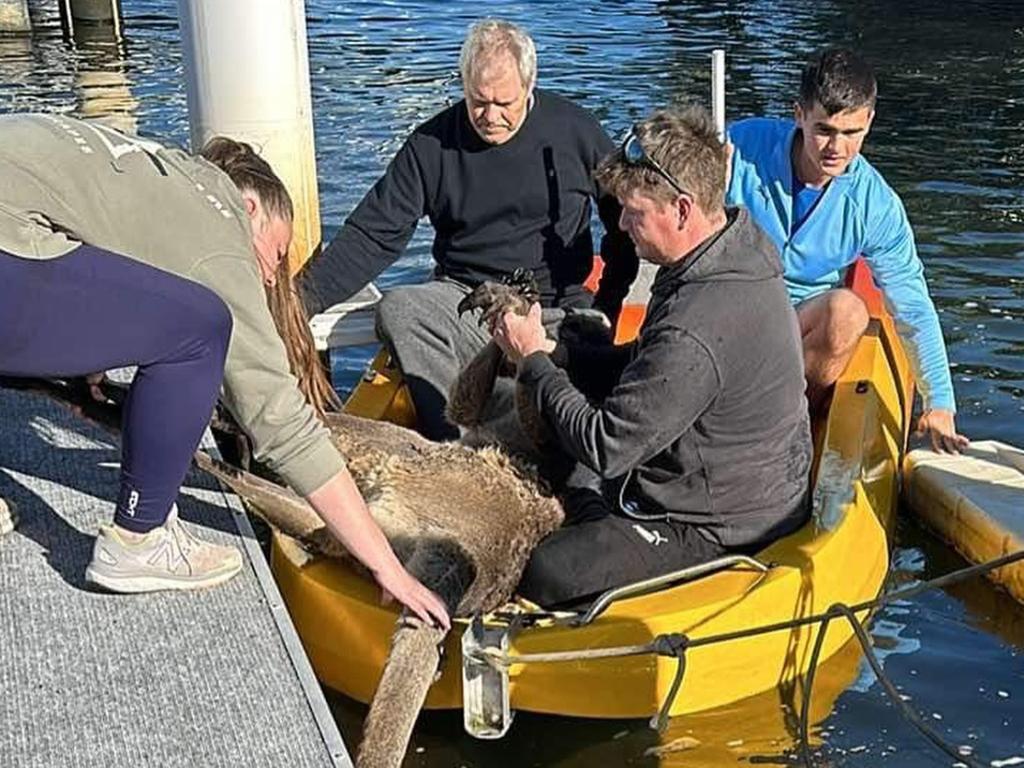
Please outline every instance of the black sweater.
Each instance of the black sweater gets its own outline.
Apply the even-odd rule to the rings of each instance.
[[[591,270],[594,247],[590,229],[591,200],[595,198],[607,234],[600,249],[606,266],[594,305],[614,319],[638,268],[632,241],[618,229],[619,207],[614,197],[600,194],[591,175],[600,159],[615,148],[595,118],[579,106],[555,94],[536,89],[534,103],[518,133],[503,145],[490,145],[480,139],[469,121],[464,100],[446,109],[416,129],[322,255],[312,261],[299,279],[310,310],[315,313],[354,294],[401,255],[422,216],[428,216],[436,232],[434,243],[435,273],[471,286],[512,273],[517,268],[532,269],[540,285],[544,306],[585,306],[591,302],[580,286]]]
[[[555,359],[569,369],[563,371],[544,353],[534,353],[520,366],[519,381],[531,392],[540,413],[565,450],[619,487],[625,482],[623,513],[640,518],[671,519],[700,527],[707,536],[728,547],[758,548],[801,525],[808,517],[808,477],[812,453],[799,332],[782,278],[778,252],[744,209],[730,209],[728,227],[678,263],[659,269],[639,340],[630,347],[607,348],[605,353],[556,348]],[[601,403],[595,406],[572,382],[586,381]]]

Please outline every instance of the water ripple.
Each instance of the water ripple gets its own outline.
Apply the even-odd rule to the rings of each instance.
[[[614,136],[655,107],[678,101],[709,102],[708,52],[717,46],[728,49],[728,115],[733,119],[754,114],[789,115],[802,61],[824,42],[857,44],[875,64],[880,78],[879,108],[865,152],[904,199],[948,342],[960,409],[960,427],[974,438],[993,437],[1024,444],[1024,19],[1020,0],[902,0],[750,0],[580,0],[408,2],[306,0],[324,234],[330,238],[414,126],[461,97],[457,75],[458,51],[467,26],[481,15],[499,15],[525,24],[538,43],[540,85],[567,94],[593,111]],[[101,40],[66,43],[60,37],[55,0],[34,4],[35,32],[30,38],[0,37],[0,111],[43,110],[112,115],[184,144],[189,134],[175,0],[124,0],[126,40],[117,46]],[[954,737],[1007,754],[1021,751],[1019,715],[998,690],[1021,696],[1016,648],[1024,644],[1024,629],[1004,629],[1014,610],[982,588],[981,592],[942,594],[888,609],[876,629],[877,642],[890,646],[885,670],[902,681],[915,702],[929,702]],[[893,715],[872,689],[854,699],[843,697],[825,731],[832,746],[849,751],[836,761],[845,766],[869,766],[900,749],[890,765],[917,753],[917,743],[884,730]],[[651,740],[640,725],[617,743],[633,753],[617,753],[600,727],[581,723],[565,744],[565,723],[549,718],[534,718],[520,743],[539,765],[637,764]],[[460,736],[457,728],[417,736],[439,754],[432,765],[463,764],[517,765],[517,749],[508,749],[508,762]],[[405,256],[381,278],[384,286],[424,279],[430,268],[430,227],[423,224]],[[894,580],[928,578],[938,562],[948,564],[949,550],[931,544],[897,551]],[[354,381],[369,352],[361,349],[338,361],[340,380]],[[928,535],[913,530],[900,535],[927,544]]]

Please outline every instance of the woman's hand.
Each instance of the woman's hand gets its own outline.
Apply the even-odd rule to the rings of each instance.
[[[348,470],[343,468],[320,488],[308,495],[307,499],[332,533],[352,555],[367,567],[386,594],[397,600],[423,621],[450,629],[450,621],[445,605],[437,596],[406,571],[394,553],[383,532],[371,515]]]
[[[428,589],[410,574],[396,560],[395,565],[373,575],[383,590],[385,603],[395,599],[427,624],[438,625],[448,631],[451,627],[451,622],[444,604],[437,595]]]

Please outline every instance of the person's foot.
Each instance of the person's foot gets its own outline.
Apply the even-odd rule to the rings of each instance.
[[[13,531],[18,521],[16,506],[11,502],[9,502],[0,497],[0,537]]]
[[[214,586],[230,579],[242,568],[241,553],[234,547],[204,542],[191,533],[179,520],[175,506],[164,524],[144,534],[135,533],[117,526],[101,526],[95,544],[92,559],[85,572],[86,582],[114,592],[134,593],[173,589],[188,590]]]

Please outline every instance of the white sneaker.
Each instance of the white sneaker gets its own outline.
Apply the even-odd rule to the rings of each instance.
[[[85,576],[87,582],[114,592],[133,593],[175,589],[188,590],[213,586],[229,580],[241,569],[242,557],[237,548],[201,541],[179,521],[175,505],[164,524],[145,534],[137,534],[115,526],[101,526]]]
[[[13,531],[18,521],[16,506],[12,503],[0,498],[0,537]]]

